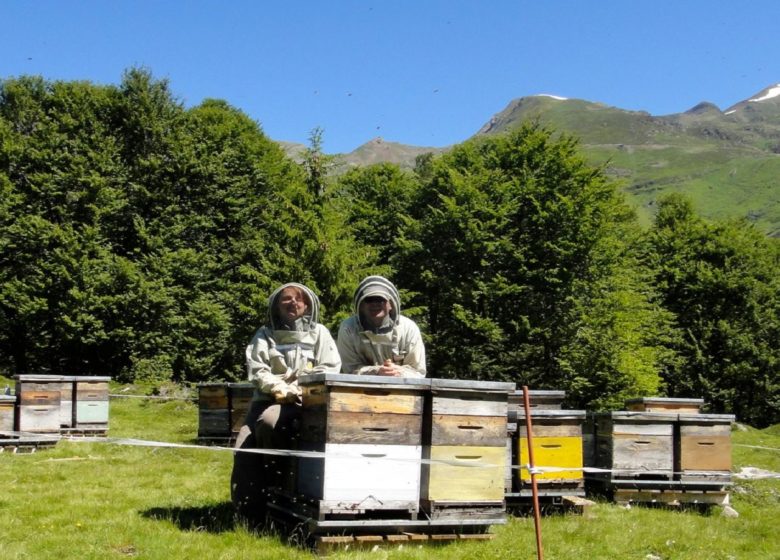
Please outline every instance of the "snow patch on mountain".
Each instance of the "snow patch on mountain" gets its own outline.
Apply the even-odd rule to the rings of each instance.
[[[557,100],[567,100],[567,98],[550,94],[538,94],[535,96],[540,97],[545,97]]]
[[[748,100],[750,102],[758,102],[770,99],[775,97],[780,96],[780,84],[775,85],[775,86],[768,89],[765,94],[760,97],[753,98]]]

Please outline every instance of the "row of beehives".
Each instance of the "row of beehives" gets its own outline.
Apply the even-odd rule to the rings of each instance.
[[[296,488],[296,505],[313,504],[317,515],[354,515],[382,509],[413,517],[421,510],[440,516],[464,509],[471,515],[504,515],[505,473],[511,460],[507,450],[508,395],[515,389],[514,384],[455,380],[395,378],[336,374],[316,374],[299,379],[303,391],[302,414],[298,451],[323,453],[317,458],[301,457],[291,472],[296,478],[289,487]],[[252,388],[244,384],[204,384],[199,387],[199,438],[204,441],[227,440],[241,426]]]
[[[83,434],[104,435],[108,430],[109,414],[108,377],[40,375],[16,375],[15,380],[15,394],[0,396],[0,431],[11,432],[22,432],[32,434]]]
[[[536,476],[541,495],[580,495],[586,491],[607,495],[619,500],[656,501],[671,497],[678,501],[686,500],[722,503],[731,480],[731,426],[735,416],[726,414],[701,414],[702,399],[642,398],[629,400],[625,411],[594,413],[559,409],[564,393],[539,391],[541,398],[538,408],[532,408],[534,463],[540,472]],[[517,422],[517,445],[514,460],[521,465],[528,464],[527,433],[522,406],[515,415]],[[531,476],[527,468],[521,468],[508,497],[525,497],[530,495]],[[510,405],[510,427],[513,418]]]
[[[331,452],[358,451],[342,446],[359,444],[422,445],[421,458],[433,460],[422,465],[420,484],[424,503],[431,505],[460,502],[495,501],[500,492],[509,501],[531,497],[527,431],[521,392],[515,391],[513,384],[447,380],[420,380],[390,383],[384,379],[338,375],[304,382],[304,414],[301,448]],[[673,399],[653,398],[629,400],[627,411],[599,413],[562,409],[564,391],[529,391],[535,466],[541,470],[536,477],[540,494],[547,497],[584,496],[586,483],[594,490],[607,490],[621,484],[646,488],[681,487],[721,490],[730,480],[731,458],[730,429],[733,415],[700,414],[702,399]],[[200,386],[200,438],[229,439],[241,424],[253,390],[249,384],[210,384]],[[323,478],[333,484],[341,471],[345,478],[341,492],[356,481],[349,461],[304,461],[299,483],[305,494],[321,498],[326,492],[320,485]],[[399,383],[408,392],[413,386],[419,414],[395,411]],[[501,465],[504,480],[500,484],[490,468],[470,469],[467,462]],[[413,481],[417,475],[411,461],[404,465],[386,462],[396,475],[404,471]],[[325,387],[329,409],[311,387],[314,380],[335,385]],[[326,508],[333,508],[332,500],[322,499]],[[330,464],[329,475],[319,472]],[[315,465],[317,477],[309,478]],[[417,449],[405,450],[416,457]],[[401,454],[400,447],[390,450]]]

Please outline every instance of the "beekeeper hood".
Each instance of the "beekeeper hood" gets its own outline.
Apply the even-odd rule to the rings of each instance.
[[[311,331],[315,329],[319,319],[319,300],[315,293],[303,284],[292,282],[283,285],[276,289],[270,296],[268,300],[268,310],[267,317],[268,323],[274,330],[283,329],[301,331]],[[304,296],[307,308],[302,317],[298,319],[293,327],[284,325],[286,324],[278,317],[278,305],[281,294],[285,288],[298,288]]]
[[[369,325],[364,325],[360,315],[360,305],[366,297],[380,296],[390,301],[392,305],[392,309],[389,314],[388,326],[391,328],[398,324],[401,309],[399,293],[395,286],[387,279],[381,276],[368,276],[361,281],[355,292],[353,303],[354,309],[362,328],[369,330],[373,327]]]

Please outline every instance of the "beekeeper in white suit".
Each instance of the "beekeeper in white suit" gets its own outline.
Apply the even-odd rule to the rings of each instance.
[[[341,323],[337,338],[337,346],[342,362],[341,372],[362,375],[378,375],[423,378],[426,374],[425,350],[420,330],[414,321],[402,315],[399,294],[395,286],[387,279],[381,276],[369,276],[361,281],[356,290],[353,301],[355,314]]]

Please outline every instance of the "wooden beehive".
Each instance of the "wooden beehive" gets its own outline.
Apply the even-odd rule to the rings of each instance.
[[[421,438],[423,395],[429,384],[428,380],[377,376],[359,376],[348,374],[315,374],[299,378],[303,394],[300,446],[302,450],[324,452],[324,458],[300,458],[298,468],[298,490],[304,498],[317,502],[320,515],[358,514],[374,510],[399,510],[415,514],[419,509]]]
[[[0,394],[0,431],[13,431],[15,427],[15,415],[16,395],[8,395]]]
[[[552,468],[537,475],[535,480],[541,489],[571,489],[580,490],[584,488],[583,463],[583,425],[587,412],[580,410],[554,410],[549,409],[532,411],[531,417],[535,468]],[[529,464],[528,433],[525,416],[518,419],[518,448],[517,457],[521,466]],[[519,491],[529,488],[532,481],[528,468],[522,466],[518,471]]]
[[[60,421],[61,377],[46,375],[15,375],[17,408],[16,417],[16,429],[23,432],[44,433],[59,433]]]
[[[422,467],[421,496],[422,506],[429,512],[441,508],[474,506],[478,504],[504,505],[505,477],[507,466],[507,431],[508,397],[515,388],[514,383],[432,379],[430,392],[426,399],[423,458],[431,462],[424,462]]]
[[[199,421],[198,428],[198,437],[202,439],[228,439],[231,435],[230,410],[229,404],[228,383],[202,383],[197,386],[198,390]]]
[[[242,383],[228,383],[229,408],[230,412],[229,418],[230,426],[230,436],[234,438],[236,437],[240,429],[244,424],[255,390],[254,384],[247,382]]]
[[[73,426],[75,420],[74,399],[75,377],[71,376],[61,376],[60,393],[60,428],[69,428]]]
[[[565,396],[565,391],[559,390],[529,390],[529,403],[532,412],[538,410],[560,410]],[[509,394],[508,405],[508,421],[515,422],[523,417],[525,413],[524,399],[522,390],[516,390]]]
[[[593,424],[595,433],[594,458],[594,466],[612,471],[603,475],[595,474],[594,478],[619,479],[671,480],[674,472],[674,457],[673,434],[678,415],[670,413],[617,411],[615,412],[599,413],[593,414]]]
[[[657,412],[673,412],[691,414],[699,413],[704,402],[702,398],[679,398],[657,397],[645,397],[626,400],[626,407],[628,411]]]
[[[110,377],[96,376],[75,376],[74,381],[74,390],[75,402],[73,427],[78,429],[107,431],[109,420],[109,398],[108,393]]]
[[[680,414],[675,435],[675,478],[684,482],[710,481],[719,482],[730,482],[732,462],[731,455],[731,425],[735,418],[734,415],[722,414]]]

